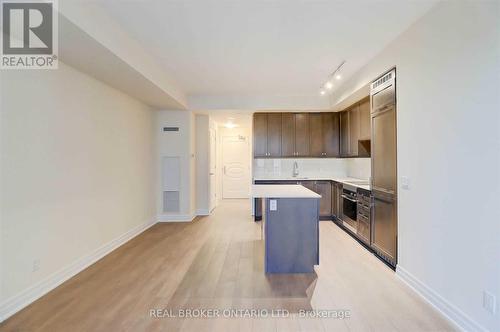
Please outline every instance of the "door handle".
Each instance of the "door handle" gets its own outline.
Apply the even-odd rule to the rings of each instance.
[[[345,195],[341,195],[341,197],[348,200],[352,202],[356,202],[357,204],[357,200],[352,199]]]

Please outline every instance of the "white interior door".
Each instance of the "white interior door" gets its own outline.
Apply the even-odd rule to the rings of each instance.
[[[224,136],[223,139],[223,149],[222,147],[223,155],[222,186],[223,198],[249,198],[250,182],[250,172],[249,147],[248,137],[240,135],[236,136]]]
[[[209,208],[211,212],[216,206],[216,134],[214,130],[210,128],[209,132],[210,138],[209,147],[210,145],[209,166],[209,186],[210,190],[209,197]]]

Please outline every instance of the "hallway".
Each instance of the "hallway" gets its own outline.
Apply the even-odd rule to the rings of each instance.
[[[248,200],[223,200],[211,216],[196,219],[193,223],[158,223],[140,235],[1,324],[0,331],[198,331],[443,331],[453,331],[452,327],[397,278],[393,272],[330,221],[320,221],[320,264],[314,275],[264,275],[263,270],[263,246],[260,237],[260,226],[252,221]],[[178,315],[180,309],[202,309],[220,309],[286,309],[290,317],[185,319],[178,317],[154,317],[151,310],[170,309],[173,315]],[[343,319],[299,317],[301,310],[328,310],[330,316],[334,310],[347,311],[351,317]]]

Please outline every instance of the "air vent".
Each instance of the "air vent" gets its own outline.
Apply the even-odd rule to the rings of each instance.
[[[395,71],[393,70],[383,76],[379,78],[371,84],[371,89],[374,90],[381,85],[385,84],[385,83],[394,79]]]
[[[179,131],[179,127],[163,127],[163,131],[166,132],[177,132]]]
[[[375,82],[373,87],[375,88],[380,85],[384,83],[392,78],[392,72],[391,72],[379,79]]]
[[[168,213],[179,212],[180,208],[179,193],[179,191],[164,191],[163,194],[163,212]]]

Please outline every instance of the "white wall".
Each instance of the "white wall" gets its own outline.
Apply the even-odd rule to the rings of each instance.
[[[157,169],[156,173],[157,179],[156,183],[157,209],[158,219],[162,221],[191,221],[195,215],[196,188],[195,159],[194,155],[195,149],[195,125],[194,114],[189,111],[183,111],[165,110],[156,112],[155,121],[156,140],[157,150]],[[161,161],[164,156],[180,158],[180,209],[178,213],[170,214],[163,213]],[[164,132],[162,127],[179,127],[179,132]]]
[[[58,70],[34,70],[2,71],[1,76],[1,218],[2,238],[1,259],[2,269],[1,306],[27,292],[69,266],[94,253],[105,245],[134,229],[153,222],[155,214],[153,180],[154,159],[153,114],[148,107],[120,92],[60,62]],[[34,260],[39,260],[40,268],[33,272]]]
[[[373,59],[333,95],[337,103],[389,68],[397,66],[398,134],[398,174],[410,178],[410,190],[399,189],[398,273],[467,330],[500,330],[499,309],[494,316],[482,308],[483,290],[487,290],[500,299],[500,208],[500,78],[499,3],[491,1],[444,1],[436,6]]]
[[[196,200],[195,198],[196,206],[196,210],[197,214],[208,214],[210,198],[209,177],[209,159],[210,149],[209,126],[209,116],[206,115],[199,114],[195,116],[195,132],[196,130],[195,139],[196,145],[195,149],[196,163]]]

